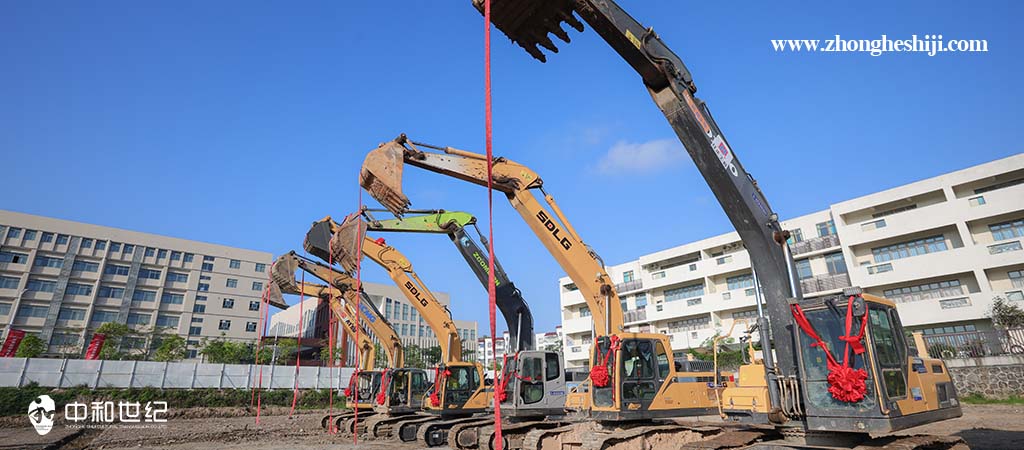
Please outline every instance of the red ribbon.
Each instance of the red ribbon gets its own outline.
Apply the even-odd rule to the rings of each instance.
[[[855,297],[851,296],[848,301],[846,319],[846,335],[838,337],[844,342],[843,359],[841,364],[836,360],[825,343],[815,331],[800,306],[796,304],[791,305],[791,311],[797,324],[814,342],[809,345],[813,347],[820,347],[825,353],[827,361],[829,392],[834,398],[840,401],[851,403],[859,402],[865,397],[867,388],[866,384],[867,372],[863,369],[854,369],[850,366],[851,362],[848,357],[851,347],[855,355],[860,355],[864,353],[865,349],[862,342],[864,337],[868,316],[866,311],[860,325],[858,335],[851,334],[853,326],[853,305]]]

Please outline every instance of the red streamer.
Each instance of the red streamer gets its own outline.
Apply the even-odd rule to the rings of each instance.
[[[494,248],[493,229],[493,197],[492,193],[493,185],[492,115],[491,74],[491,0],[484,0],[485,31],[484,38],[485,62],[484,66],[485,78],[485,143],[487,159],[488,219],[488,268],[488,301],[490,333],[492,337],[492,353],[496,355],[496,309]],[[494,410],[495,450],[502,450],[503,444],[499,395],[494,396]],[[494,372],[498,373],[497,357],[494,361]]]

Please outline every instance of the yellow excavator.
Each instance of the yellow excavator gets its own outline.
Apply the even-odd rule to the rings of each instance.
[[[395,248],[387,245],[383,238],[373,239],[366,236],[366,223],[357,215],[351,215],[339,225],[328,216],[314,223],[306,237],[304,247],[311,254],[329,262],[338,262],[348,271],[355,271],[363,255],[383,267],[437,337],[441,353],[441,362],[435,368],[435,381],[423,398],[423,407],[427,417],[374,417],[366,423],[368,438],[397,438],[404,442],[418,441],[432,447],[443,441],[450,427],[476,419],[473,414],[485,412],[493,399],[493,391],[485,386],[483,368],[479,363],[464,361],[462,357],[462,340],[447,308],[439,302],[415,272],[409,260]]]
[[[325,429],[332,421],[343,434],[359,432],[366,420],[375,413],[394,415],[410,414],[419,411],[428,376],[423,369],[404,367],[403,345],[397,333],[364,292],[356,292],[356,281],[348,274],[302,256],[293,251],[279,257],[271,266],[270,299],[280,299],[282,293],[311,296],[327,301],[332,313],[345,328],[352,339],[358,335],[359,360],[357,364],[359,370],[352,378],[346,391],[347,405],[351,412],[325,416],[320,423]],[[375,368],[376,352],[375,337],[387,356],[387,367],[380,369]],[[296,269],[300,269],[329,285],[315,284],[297,280],[295,276]],[[363,327],[356,333],[357,322],[361,316]],[[361,296],[361,301],[357,302],[357,295]]]

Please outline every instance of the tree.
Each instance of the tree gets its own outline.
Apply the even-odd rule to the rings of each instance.
[[[294,340],[290,339],[278,339],[276,345],[276,356],[274,362],[276,364],[288,364],[295,361],[290,358],[294,354],[297,356],[298,343]]]
[[[186,342],[184,338],[178,335],[171,335],[161,339],[160,343],[155,352],[153,359],[156,361],[175,361],[183,359],[186,354]]]
[[[22,340],[15,355],[16,357],[31,358],[39,357],[43,353],[46,351],[46,345],[40,338],[33,334],[26,334]]]
[[[254,351],[251,345],[239,342],[234,342],[226,340],[223,333],[221,336],[212,340],[204,338],[201,344],[203,347],[200,353],[205,357],[206,361],[212,363],[235,364],[246,363],[254,360]]]
[[[122,351],[122,346],[126,338],[135,337],[137,333],[127,325],[113,322],[106,322],[96,329],[95,333],[105,334],[105,340],[99,354],[99,358],[105,360],[120,360],[131,359],[131,352],[126,352]]]
[[[1007,329],[1020,328],[1024,327],[1024,309],[997,295],[994,299],[989,312],[989,316],[996,327]]]
[[[424,364],[428,364],[433,365],[439,364],[441,360],[441,351],[440,346],[431,346],[421,351],[422,357]],[[464,357],[464,360],[468,360],[468,359]]]
[[[422,350],[418,345],[406,345],[404,348],[406,367],[415,368],[427,368],[423,360]]]

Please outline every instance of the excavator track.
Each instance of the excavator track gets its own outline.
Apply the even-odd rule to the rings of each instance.
[[[448,433],[451,427],[459,425],[473,425],[477,426],[491,424],[493,423],[493,418],[480,416],[473,416],[460,418],[440,420],[416,424],[416,429],[414,434],[410,433],[409,429],[405,424],[400,430],[400,437],[403,442],[408,442],[415,441],[428,447],[436,447],[445,445],[447,443]]]
[[[423,421],[437,419],[435,415],[420,413],[393,416],[384,414],[379,414],[368,419],[363,427],[364,432],[363,437],[368,440],[382,440],[393,439],[397,437],[397,431],[404,422],[409,421]]]
[[[481,449],[492,449],[497,447],[494,445],[495,431],[493,420],[489,420],[482,424],[467,423],[454,426],[448,432],[448,445],[458,450]],[[553,420],[535,420],[531,421],[502,423],[502,448],[509,450],[522,450],[527,434],[535,430],[544,430],[556,428],[566,425],[570,422]]]

